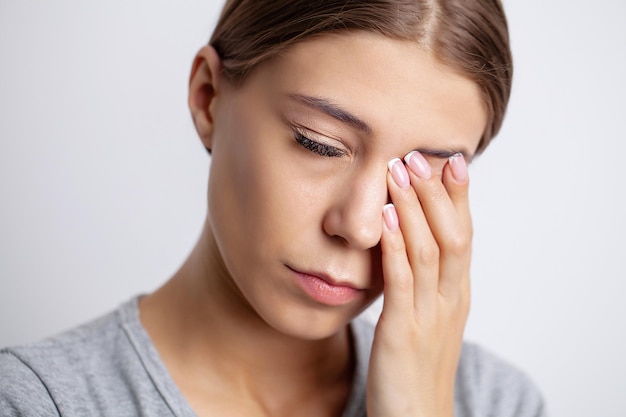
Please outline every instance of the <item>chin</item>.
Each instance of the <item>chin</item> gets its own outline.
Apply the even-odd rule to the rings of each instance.
[[[294,320],[282,320],[272,323],[266,322],[276,330],[283,334],[296,339],[311,341],[321,340],[329,338],[344,330],[353,317],[351,317],[341,320],[323,319],[294,322]]]
[[[275,330],[283,334],[297,339],[314,341],[329,338],[344,330],[349,323],[374,301],[373,299],[366,303],[362,301],[357,305],[349,305],[338,307],[334,307],[294,302],[281,304],[281,309],[276,309],[275,304],[255,309],[259,317],[268,325]]]

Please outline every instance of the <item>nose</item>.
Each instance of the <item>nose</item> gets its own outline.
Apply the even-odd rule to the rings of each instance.
[[[331,199],[331,203],[324,217],[323,227],[326,234],[343,240],[348,247],[360,250],[366,250],[374,247],[379,243],[382,232],[382,209],[388,198],[385,172],[385,167],[379,167],[371,172],[364,170],[353,175],[337,187]]]

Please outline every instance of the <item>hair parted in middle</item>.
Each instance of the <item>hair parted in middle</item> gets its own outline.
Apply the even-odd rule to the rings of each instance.
[[[221,58],[223,75],[234,84],[240,84],[258,65],[284,52],[294,44],[325,33],[355,30],[379,33],[389,38],[415,41],[421,47],[431,51],[440,62],[476,83],[481,90],[488,115],[488,122],[476,152],[481,153],[501,128],[510,95],[513,71],[507,22],[500,0],[227,0],[210,42]]]

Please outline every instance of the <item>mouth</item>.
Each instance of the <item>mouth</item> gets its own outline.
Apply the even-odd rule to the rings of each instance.
[[[302,290],[312,299],[316,302],[330,306],[338,306],[347,304],[353,301],[361,295],[363,290],[356,288],[351,284],[337,281],[325,274],[316,272],[305,272],[299,271],[288,266]]]

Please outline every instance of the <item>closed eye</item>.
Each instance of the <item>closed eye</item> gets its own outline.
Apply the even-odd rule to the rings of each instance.
[[[452,149],[451,150],[439,149],[433,149],[419,148],[415,150],[420,152],[424,156],[428,156],[439,159],[446,160],[456,155],[462,155],[466,160],[471,159],[465,151]]]
[[[336,147],[329,145],[321,143],[312,139],[304,134],[298,130],[294,130],[294,138],[296,142],[306,149],[317,154],[321,156],[328,157],[339,157],[344,156],[346,152]]]

